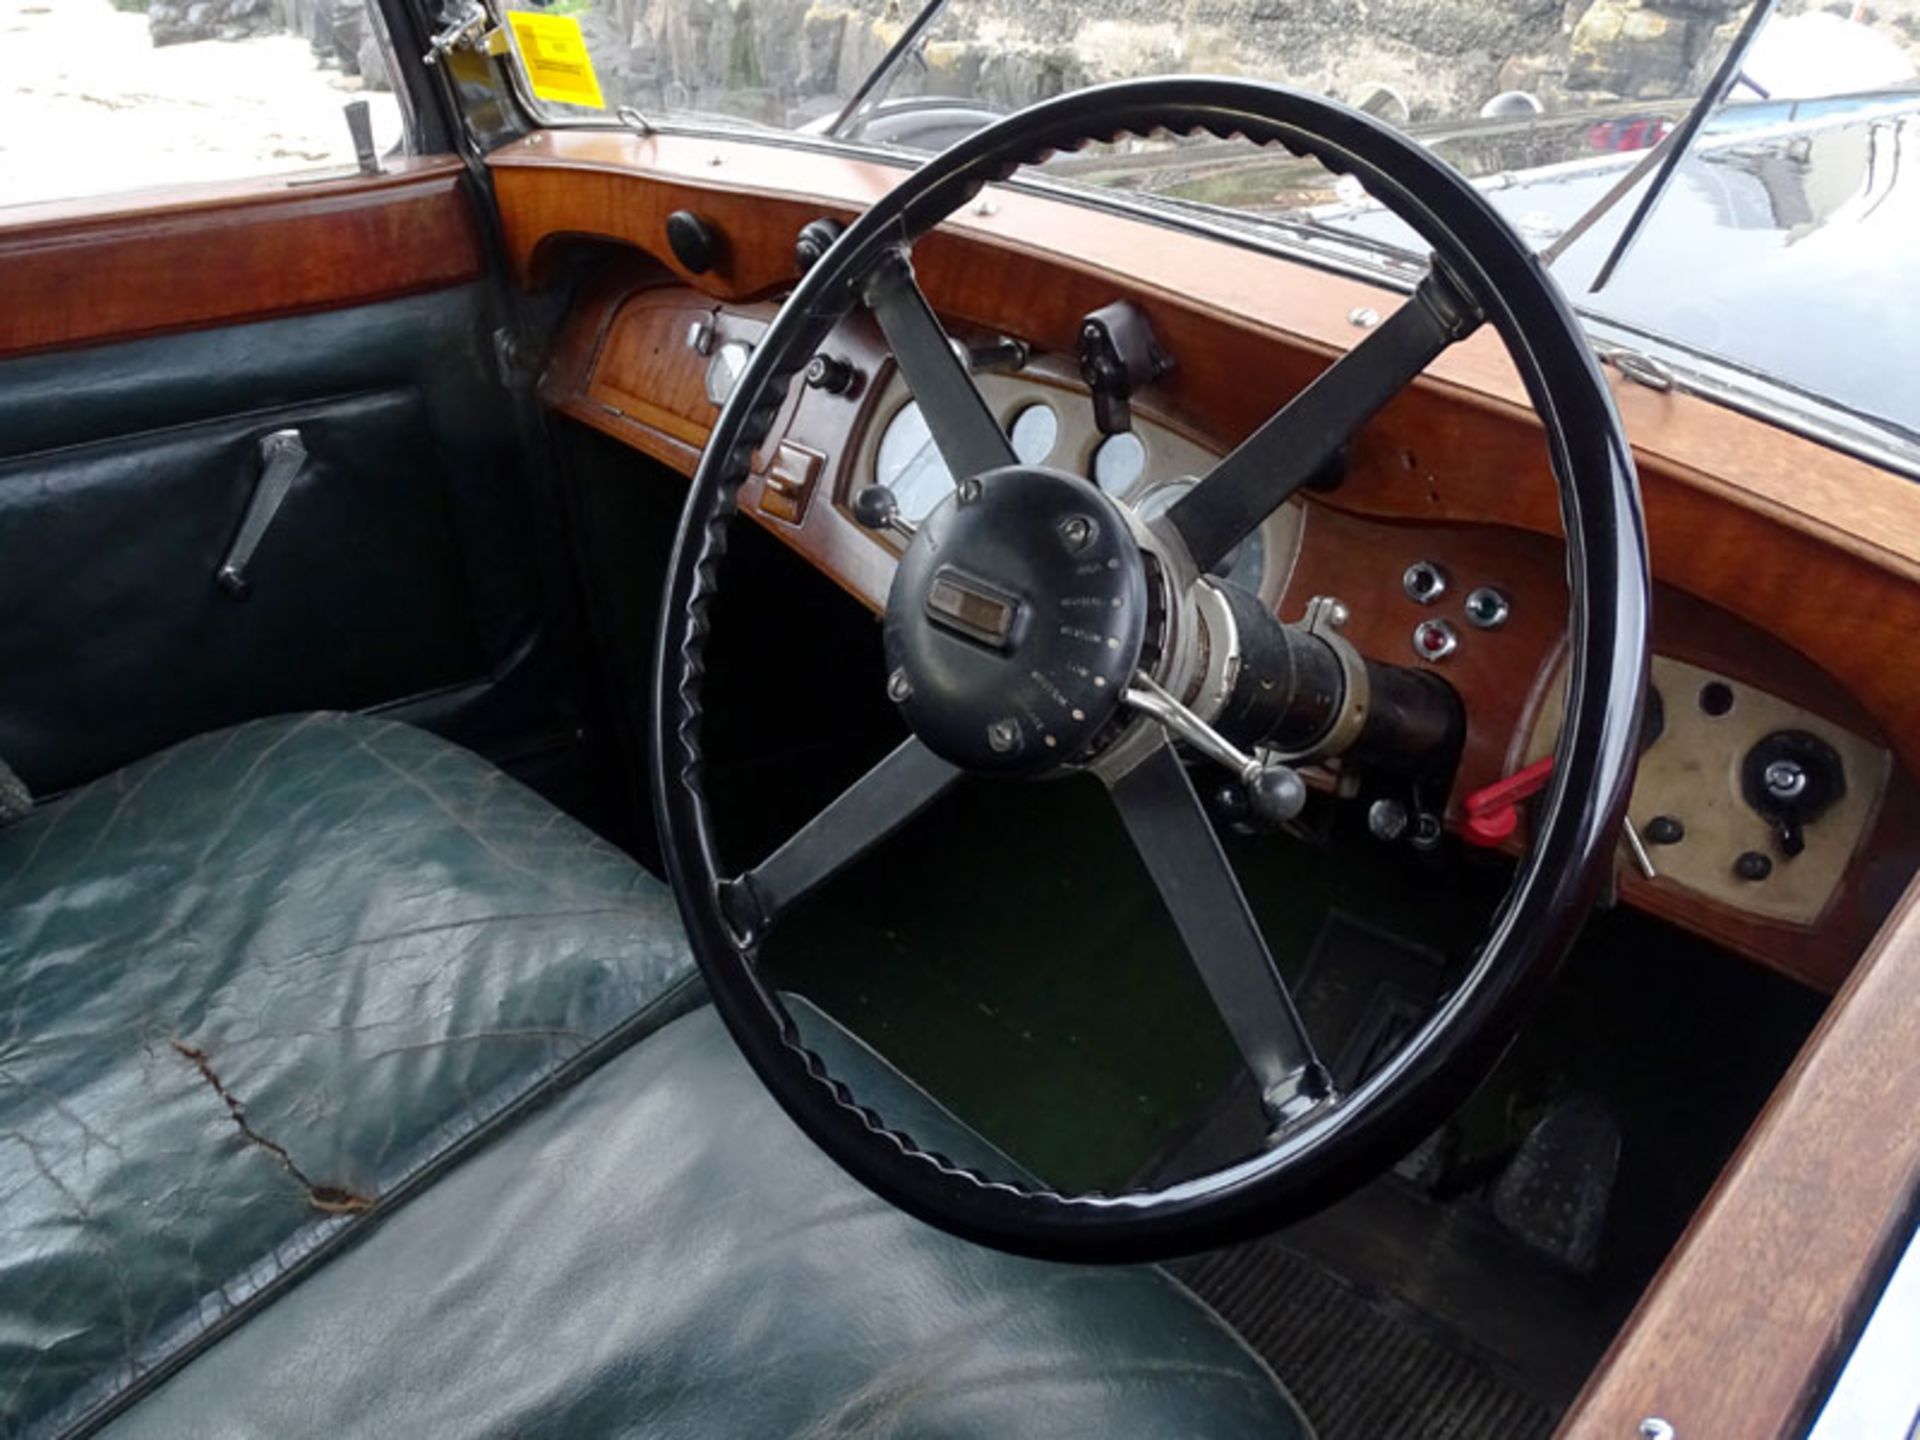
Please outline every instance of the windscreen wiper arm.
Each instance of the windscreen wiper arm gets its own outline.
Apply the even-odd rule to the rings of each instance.
[[[825,132],[827,138],[836,138],[864,103],[913,51],[924,33],[945,7],[947,0],[927,0],[876,65],[863,79]]]
[[[1625,257],[1708,116],[1722,103],[1741,76],[1745,56],[1775,7],[1777,0],[1754,0],[1745,20],[1705,90],[1677,127],[1616,187],[1564,234],[1545,263],[1549,263],[1629,189],[1648,165],[1659,156],[1657,172],[1589,285],[1589,294],[1599,293]]]

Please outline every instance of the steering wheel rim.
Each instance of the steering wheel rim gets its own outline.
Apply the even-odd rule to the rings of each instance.
[[[955,1235],[1015,1253],[1080,1262],[1149,1261],[1254,1237],[1324,1206],[1402,1155],[1451,1112],[1487,1071],[1557,968],[1611,862],[1631,783],[1647,664],[1648,569],[1637,482],[1618,416],[1577,320],[1530,250],[1457,172],[1375,119],[1320,97],[1258,81],[1172,76],[1085,89],[1015,114],[931,159],[858,219],[804,276],[769,328],[718,421],[695,477],[670,564],[654,679],[654,799],[667,870],[716,1007],[747,1060],[789,1115],[836,1162],[885,1200]],[[853,286],[992,182],[1059,150],[1156,131],[1234,136],[1287,148],[1355,178],[1434,246],[1437,266],[1476,303],[1504,340],[1544,426],[1567,539],[1570,602],[1567,718],[1528,849],[1482,947],[1458,985],[1394,1057],[1348,1095],[1304,1118],[1266,1151],[1223,1170],[1147,1192],[1069,1195],[976,1174],[922,1149],[858,1102],[806,1046],[752,955],[762,935],[719,867],[701,784],[700,693],[707,615],[740,485],[793,377],[855,302]]]

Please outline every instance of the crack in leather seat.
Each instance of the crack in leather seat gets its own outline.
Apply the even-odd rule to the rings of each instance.
[[[260,721],[187,742],[94,783],[0,832],[0,1433],[59,1429],[180,1348],[534,1088],[685,1009],[699,994],[670,894],[623,855],[479,758],[415,728],[341,714]]]
[[[1085,1270],[1012,1259],[955,1241],[883,1205],[818,1155],[755,1082],[699,994],[669,894],[627,858],[476,757],[410,727],[346,715],[260,721],[183,744],[98,782],[0,832],[0,1433],[56,1434],[132,1400],[111,1433],[779,1436],[1171,1434],[1295,1438],[1307,1430],[1274,1379],[1210,1314],[1157,1271]],[[815,1036],[872,1096],[956,1155],[980,1144],[822,1017]]]
[[[752,1075],[713,1012],[705,1008],[664,1028],[525,1121],[161,1389],[107,1433],[116,1440],[146,1437],[405,1435],[412,1437],[637,1436],[713,1440],[851,1440],[855,1437],[1029,1440],[1131,1436],[1303,1440],[1308,1431],[1277,1382],[1206,1309],[1157,1270],[1080,1267],[1021,1260],[955,1240],[891,1208],[846,1177],[791,1124]],[[981,1148],[873,1057],[815,1015],[807,1030],[840,1076],[929,1143],[972,1161]]]

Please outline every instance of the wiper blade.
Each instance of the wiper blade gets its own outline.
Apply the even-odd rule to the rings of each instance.
[[[926,0],[902,33],[874,67],[862,80],[824,133],[829,138],[836,138],[871,96],[915,49],[924,33],[944,9],[948,0]]]
[[[1745,20],[1705,90],[1677,127],[1661,142],[1667,149],[1652,180],[1590,284],[1589,294],[1598,294],[1622,262],[1676,172],[1677,168],[1706,119],[1724,100],[1739,79],[1746,54],[1775,7],[1777,0],[1754,0]],[[1629,186],[1616,186],[1594,207],[1598,212],[1610,207]],[[1651,159],[1651,155],[1631,172],[1631,181]],[[1569,232],[1584,230],[1584,215]]]

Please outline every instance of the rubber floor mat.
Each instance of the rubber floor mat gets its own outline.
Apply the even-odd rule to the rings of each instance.
[[[1181,1261],[1168,1268],[1207,1302],[1272,1366],[1324,1440],[1546,1440],[1558,1417],[1558,1409],[1520,1388],[1495,1362],[1479,1354],[1430,1319],[1387,1298],[1371,1296],[1270,1240]]]

